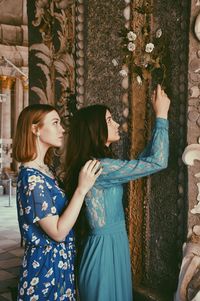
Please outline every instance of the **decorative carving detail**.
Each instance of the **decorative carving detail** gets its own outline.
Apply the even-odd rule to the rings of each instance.
[[[200,225],[194,225],[189,231],[187,241],[183,247],[183,258],[179,278],[179,282],[177,292],[175,297],[175,301],[187,301],[185,300],[197,301],[199,297],[199,293],[200,289],[198,272],[200,267]],[[200,144],[191,144],[185,148],[182,158],[184,163],[192,167],[195,163],[195,159],[200,161]],[[197,183],[198,192],[197,199],[198,202],[191,211],[191,213],[196,214],[200,214],[200,183]],[[194,176],[196,177],[200,177],[200,172]]]
[[[147,200],[146,200],[148,188],[147,179],[141,179],[130,183],[129,190],[129,213],[128,217],[129,231],[129,235],[131,243],[130,246],[132,265],[134,276],[134,285],[137,286],[141,282],[143,271],[143,263],[148,261],[147,256],[146,248],[148,248],[146,237],[147,215],[148,217],[147,206]],[[142,85],[138,85],[138,83],[131,78],[131,96],[130,113],[132,117],[131,143],[131,157],[135,158],[145,147],[147,140],[147,122],[149,121],[149,117],[147,113],[147,100],[149,92],[149,87],[146,81]],[[153,24],[145,24],[146,20],[145,16],[137,12],[134,8],[143,5],[143,1],[139,0],[132,4],[132,21],[131,28],[135,33],[139,28],[143,28],[144,25],[150,26]],[[152,1],[147,1],[150,6]],[[140,41],[141,44],[144,41]]]
[[[197,39],[200,41],[200,13],[196,18],[195,22],[194,31]]]
[[[84,101],[84,94],[85,90],[84,87],[85,83],[84,74],[85,73],[84,68],[84,36],[83,32],[84,28],[84,6],[81,0],[78,0],[76,6],[76,64],[77,68],[76,69],[76,100],[78,108],[79,108],[83,105]]]
[[[33,22],[33,26],[38,27],[41,33],[42,43],[34,44],[30,47],[30,51],[35,52],[35,57],[38,59],[37,66],[45,76],[44,85],[31,87],[31,90],[35,92],[39,97],[41,102],[54,104],[56,103],[62,115],[67,117],[67,99],[70,94],[74,92],[74,60],[73,56],[74,34],[74,18],[73,14],[74,10],[73,1],[59,1],[53,0],[49,1],[43,0],[36,0],[36,10],[35,19]],[[55,31],[55,35],[51,34]],[[55,92],[59,90],[59,94]]]

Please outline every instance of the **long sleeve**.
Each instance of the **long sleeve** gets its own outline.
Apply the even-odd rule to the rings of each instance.
[[[102,173],[97,180],[95,184],[96,187],[110,187],[114,185],[118,185],[129,182],[131,180],[137,179],[152,174],[161,170],[167,167],[168,161],[169,148],[168,127],[168,120],[160,118],[157,118],[155,124],[152,134],[152,138],[143,152],[139,155],[138,159],[128,161],[128,160],[102,159],[101,164],[103,168],[103,172]]]

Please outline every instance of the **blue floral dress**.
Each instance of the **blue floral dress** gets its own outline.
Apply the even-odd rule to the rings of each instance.
[[[85,197],[85,212],[88,222],[90,228],[90,232],[84,244],[83,253],[81,259],[78,276],[78,280],[80,296],[81,301],[133,301],[132,291],[131,268],[128,237],[126,232],[124,212],[122,201],[123,191],[123,183],[146,176],[159,171],[167,167],[168,155],[168,121],[161,118],[157,118],[151,141],[145,150],[137,160],[125,161],[127,160],[102,159],[101,164],[103,167],[103,171],[92,188]]]
[[[65,207],[67,202],[64,193],[59,187],[56,180],[40,172],[39,170],[21,166],[18,178],[17,203],[19,227],[25,243],[25,251],[20,274],[18,294],[18,301],[37,301],[68,300],[72,301],[76,300],[74,271],[75,243],[72,229],[63,242],[58,243],[50,238],[45,233],[40,227],[37,221],[47,216],[60,215]]]

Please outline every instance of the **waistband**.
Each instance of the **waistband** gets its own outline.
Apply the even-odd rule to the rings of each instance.
[[[119,232],[123,232],[125,231],[126,233],[126,228],[125,221],[120,221],[120,222],[112,224],[109,224],[99,228],[95,228],[90,230],[89,235],[89,236],[96,235],[102,235],[111,234]]]

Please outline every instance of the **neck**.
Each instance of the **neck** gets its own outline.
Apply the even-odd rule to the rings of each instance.
[[[42,148],[38,149],[37,147],[37,155],[33,161],[36,161],[42,164],[44,164],[44,159],[46,154],[48,150],[48,148],[46,149]]]

